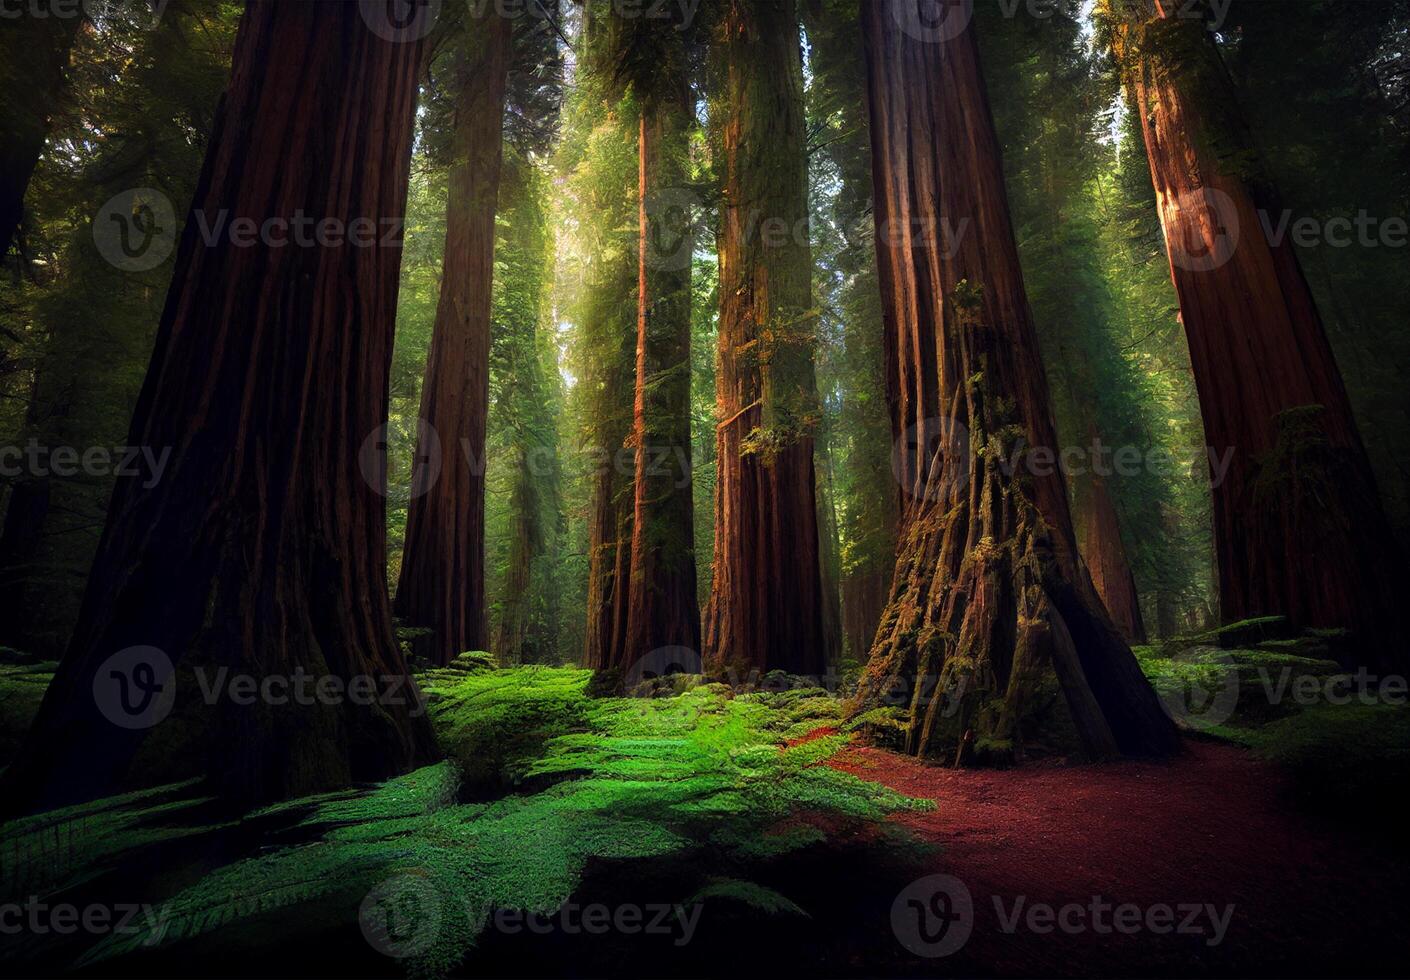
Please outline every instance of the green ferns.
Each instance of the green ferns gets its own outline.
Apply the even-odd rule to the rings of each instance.
[[[83,966],[220,932],[224,942],[267,925],[276,912],[280,923],[357,916],[374,947],[399,959],[413,975],[440,975],[454,968],[472,947],[493,908],[551,915],[580,889],[592,861],[696,860],[711,873],[692,900],[731,899],[768,912],[807,914],[793,900],[747,880],[752,865],[826,841],[821,824],[880,819],[891,813],[929,806],[823,765],[848,739],[829,732],[840,716],[840,703],[819,689],[734,694],[726,685],[706,684],[673,697],[593,699],[585,693],[591,672],[567,668],[524,667],[491,671],[437,671],[425,679],[431,714],[451,759],[367,790],[336,793],[275,806],[246,817],[283,827],[256,855],[221,867],[166,901],[144,931],[102,940],[79,961]],[[460,769],[540,789],[487,802],[463,802]]]

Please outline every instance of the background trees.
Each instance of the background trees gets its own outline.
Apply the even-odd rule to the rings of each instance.
[[[1062,0],[1047,17],[974,7],[995,145],[968,75],[924,111],[916,94],[934,82],[921,52],[872,86],[895,132],[871,130],[859,13],[854,0],[667,5],[660,14],[597,0],[477,18],[450,4],[418,51],[419,110],[408,184],[408,224],[384,414],[376,384],[341,361],[318,386],[319,427],[355,420],[387,446],[386,548],[359,530],[307,581],[347,581],[373,626],[349,648],[356,659],[398,626],[401,645],[441,662],[477,646],[508,662],[578,662],[623,669],[661,646],[714,654],[713,666],[810,672],[866,659],[888,604],[879,677],[918,665],[917,630],[970,612],[958,596],[968,576],[995,585],[992,623],[1048,624],[1024,657],[1076,630],[1071,648],[1127,666],[1093,610],[1078,551],[1115,622],[1130,640],[1206,628],[1246,612],[1288,611],[1297,622],[1375,630],[1373,601],[1398,579],[1386,543],[1405,528],[1402,253],[1392,248],[1269,247],[1260,287],[1321,326],[1265,328],[1270,302],[1244,310],[1237,264],[1174,277],[1162,223],[1178,180],[1256,203],[1275,178],[1294,219],[1404,214],[1405,82],[1397,54],[1408,17],[1404,1],[1234,5],[1220,25],[1123,19],[1127,6]],[[46,127],[0,287],[0,446],[104,446],[125,442],[173,267],[115,268],[93,237],[93,219],[122,194],[140,231],[150,188],[172,202],[171,237],[194,193],[243,4],[173,0],[152,23],[131,6],[53,24],[48,46],[27,20],[2,43],[62,69],[66,82],[4,112],[16,149]],[[0,642],[50,657],[63,651],[76,621],[113,477],[56,475],[0,471]],[[969,432],[1069,449],[1135,450],[1136,471],[1068,470],[1032,483],[980,466],[964,519],[939,512],[931,468],[937,419],[954,419],[953,399]],[[306,572],[328,536],[301,481],[279,499],[249,499],[278,466],[261,455],[216,507],[266,509],[319,543],[285,560]],[[124,516],[101,574],[146,576],[146,544]],[[113,520],[150,495],[197,547],[192,518],[164,488],[126,489]],[[972,168],[983,191],[930,214],[917,187],[949,193]],[[364,548],[400,586],[397,623],[385,619]],[[1226,419],[1266,417],[1255,435],[1219,428],[1196,398],[1195,377]],[[228,282],[203,265],[172,294],[220,298]],[[1264,354],[1238,360],[1193,340],[1265,337]],[[1242,459],[1212,493],[1205,427],[1217,453],[1236,443]],[[208,445],[144,403],[141,431]],[[252,593],[294,588],[261,557],[248,560]],[[184,465],[181,488],[219,486],[212,453]],[[279,348],[278,371],[327,353],[310,341]],[[244,285],[287,271],[230,264],[225,274]],[[371,400],[339,407],[321,396],[346,381]],[[973,649],[1016,649],[1018,626],[995,632]],[[179,359],[191,385],[233,383],[199,373],[184,348]],[[363,522],[377,508],[330,475]],[[1291,368],[1285,334],[1316,340]],[[250,339],[252,362],[273,372],[276,354]],[[1256,318],[1223,336],[1224,307]],[[928,127],[952,108],[964,117],[937,137]],[[1343,568],[1333,589],[1301,568]],[[1000,755],[1013,719],[986,728]],[[1298,370],[1328,384],[1299,394]],[[1216,589],[1215,526],[1226,546]],[[382,282],[384,266],[342,272]],[[318,190],[300,160],[300,195]],[[983,154],[953,134],[981,132]],[[960,383],[991,361],[974,392]],[[897,579],[897,526],[908,527]],[[1377,517],[1372,479],[1390,502]],[[995,679],[1011,668],[986,652]],[[878,8],[905,19],[909,3]]]
[[[403,623],[430,631],[421,645],[434,662],[444,664],[464,650],[485,648],[488,638],[485,608],[484,532],[486,423],[489,406],[489,362],[496,210],[499,196],[506,90],[512,52],[513,24],[491,10],[481,17],[467,14],[455,31],[445,63],[452,98],[446,230],[440,296],[431,340],[418,427],[415,466],[395,608]]]
[[[817,316],[812,304],[801,56],[795,5],[792,1],[758,5],[733,0],[723,5],[716,33],[720,78],[717,132],[722,188],[719,238],[720,306],[714,579],[706,622],[705,647],[712,662],[746,672],[756,668],[820,674],[826,662],[813,451],[818,414],[813,359]]]

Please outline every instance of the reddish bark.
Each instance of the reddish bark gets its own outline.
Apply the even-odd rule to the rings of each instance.
[[[690,118],[689,89],[681,79],[676,97],[655,100],[643,109],[639,129],[637,328],[632,441],[634,449],[634,510],[630,556],[627,633],[621,652],[628,666],[661,647],[680,646],[699,652],[701,626],[697,599],[690,452],[691,241],[688,214],[663,206],[662,192],[669,194],[686,182],[687,125]]]
[[[718,42],[724,58],[726,118],[721,128],[725,175],[719,251],[720,283],[716,514],[712,593],[707,616],[705,646],[713,666],[741,672],[780,669],[800,674],[819,674],[826,668],[812,430],[816,421],[810,249],[807,237],[807,184],[799,29],[793,0],[759,4],[731,0],[721,14]]]
[[[1093,583],[1113,621],[1129,643],[1144,644],[1147,639],[1134,577],[1127,558],[1114,501],[1106,483],[1100,476],[1092,476],[1080,496],[1084,508],[1082,554],[1091,574]]]
[[[1357,643],[1348,647],[1349,658],[1379,669],[1403,666],[1406,654],[1396,616],[1406,580],[1401,559],[1379,500],[1374,479],[1325,330],[1292,244],[1267,233],[1263,222],[1276,229],[1283,213],[1271,184],[1251,166],[1252,144],[1212,37],[1199,19],[1170,16],[1157,3],[1155,19],[1120,23],[1115,37],[1130,96],[1141,122],[1209,444],[1216,455],[1233,450],[1227,476],[1212,488],[1222,618],[1227,622],[1258,615],[1281,614],[1299,626],[1350,629]]]
[[[898,465],[907,492],[891,594],[855,705],[857,713],[894,703],[897,689],[905,692],[902,745],[918,755],[952,751],[957,762],[972,753],[1021,757],[1029,750],[1162,754],[1177,747],[1176,733],[1127,646],[1105,612],[1077,552],[1065,485],[1057,467],[1028,471],[1018,447],[1056,447],[1048,390],[1010,222],[1000,156],[971,26],[937,34],[920,29],[930,12],[920,0],[881,0],[864,6],[879,262]]]
[[[172,449],[166,477],[152,488],[136,477],[119,480],[74,637],[19,759],[5,775],[3,798],[9,809],[44,809],[139,785],[203,775],[226,801],[243,804],[386,778],[434,756],[433,736],[406,677],[387,599],[384,499],[360,467],[361,443],[385,420],[401,249],[392,247],[236,245],[228,235],[208,245],[188,220],[150,367],[128,444]],[[356,4],[313,5],[255,0],[246,9],[235,50],[233,71],[194,200],[209,220],[306,216],[352,224],[369,218],[382,234],[404,214],[416,94],[417,43],[389,43],[367,29]],[[112,686],[104,666],[115,653],[137,645],[158,647],[175,663],[172,713],[153,728],[122,728],[99,709],[95,685]],[[312,704],[203,694],[197,670],[214,686],[219,669],[255,677],[373,678],[375,697],[340,697]]]
[[[485,602],[485,450],[496,211],[502,161],[502,130],[512,37],[510,20],[491,14],[466,26],[454,69],[458,89],[442,280],[420,407],[429,445],[417,445],[418,460],[440,451],[439,479],[428,487],[417,486],[408,511],[404,550],[396,596],[396,613],[406,625],[433,629],[423,648],[434,662],[444,664],[464,651],[485,649],[488,641]]]

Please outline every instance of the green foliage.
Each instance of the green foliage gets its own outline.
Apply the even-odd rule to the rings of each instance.
[[[585,689],[592,676],[590,671],[528,667],[515,671],[482,671],[467,676],[458,672],[434,672],[422,675],[421,684],[444,751],[462,767],[468,785],[493,788],[518,782],[547,739],[582,726],[587,715]]]
[[[17,751],[30,723],[37,712],[57,664],[53,662],[12,663],[4,654],[9,651],[0,650],[0,766],[7,765]]]
[[[75,887],[115,866],[119,859],[157,843],[209,831],[211,826],[173,823],[173,818],[182,817],[208,801],[189,796],[195,786],[194,781],[106,798],[11,821],[3,825],[4,846],[0,854],[0,895],[47,894]]]
[[[1152,647],[1135,647],[1136,658],[1158,693],[1170,703],[1219,705],[1230,713],[1196,729],[1200,737],[1222,739],[1252,750],[1282,771],[1294,803],[1312,811],[1346,816],[1348,809],[1372,823],[1390,823],[1399,809],[1399,787],[1410,774],[1410,711],[1402,692],[1380,697],[1377,677],[1364,684],[1331,661],[1289,653],[1274,641],[1255,649],[1223,650],[1204,645],[1170,651]],[[1300,690],[1313,692],[1311,696],[1293,694]]]
[[[281,804],[246,817],[287,826],[268,846],[207,874],[163,903],[149,929],[133,935],[108,937],[86,953],[80,964],[91,965],[153,946],[164,948],[214,933],[232,943],[288,913],[352,915],[369,893],[410,888],[424,900],[416,944],[405,961],[411,973],[439,975],[455,967],[474,944],[489,910],[499,908],[552,913],[580,887],[590,862],[623,862],[672,857],[711,871],[690,901],[730,900],[770,914],[806,914],[797,901],[753,883],[747,873],[762,862],[825,842],[823,827],[928,806],[824,765],[847,739],[831,735],[788,746],[788,734],[830,717],[818,689],[733,695],[723,684],[702,684],[676,697],[591,699],[584,693],[589,672],[562,668],[525,667],[488,672],[438,672],[425,679],[436,726],[455,759],[489,733],[522,745],[537,744],[536,756],[523,755],[524,773],[547,784],[536,792],[465,804],[456,761],[428,767],[378,786]],[[143,799],[117,797],[98,808],[133,820]]]

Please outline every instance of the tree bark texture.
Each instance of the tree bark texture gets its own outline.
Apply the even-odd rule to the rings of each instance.
[[[485,649],[489,640],[485,604],[485,453],[496,214],[502,162],[502,130],[512,39],[510,20],[488,12],[482,19],[468,18],[455,66],[458,88],[442,280],[421,402],[417,461],[439,456],[439,464],[418,471],[423,482],[413,482],[395,609],[404,624],[434,631],[423,643],[431,661],[444,665],[464,651]]]
[[[126,477],[118,482],[75,635],[19,759],[5,775],[3,797],[8,808],[41,810],[125,788],[205,775],[216,796],[243,805],[386,778],[434,758],[434,741],[394,636],[385,569],[385,459],[363,443],[386,419],[400,246],[237,245],[232,235],[208,245],[188,219],[151,364],[130,431],[129,445],[172,448],[170,465],[158,485]],[[420,45],[385,41],[367,28],[355,3],[311,5],[255,0],[246,7],[230,79],[193,204],[207,218],[294,219],[370,220],[382,233],[399,225],[406,203]],[[300,674],[337,683],[345,696],[303,700],[256,696],[251,703],[221,685],[235,677],[296,679]],[[162,657],[175,666],[163,684]]]
[[[1283,615],[1297,626],[1350,629],[1353,642],[1344,646],[1348,659],[1381,670],[1405,665],[1406,656],[1398,614],[1407,583],[1403,563],[1379,499],[1373,475],[1323,323],[1291,242],[1275,234],[1284,216],[1275,192],[1259,166],[1229,78],[1211,36],[1201,20],[1174,16],[1156,2],[1153,17],[1120,21],[1114,37],[1131,101],[1140,119],[1208,440],[1215,455],[1233,450],[1226,476],[1212,488],[1221,613],[1225,623],[1259,615]]]
[[[724,175],[719,252],[720,293],[716,513],[712,592],[707,617],[705,648],[714,667],[747,673],[779,669],[803,675],[819,674],[826,668],[812,431],[818,420],[813,362],[815,327],[812,303],[800,38],[794,1],[755,3],[731,0],[721,12],[717,40],[723,59],[725,118],[720,128]]]
[[[897,463],[905,494],[894,580],[853,710],[898,707],[899,742],[906,751],[964,759],[1019,759],[1036,752],[1159,755],[1177,748],[1176,731],[1102,605],[1078,553],[1061,470],[1031,466],[1025,449],[1057,449],[1047,385],[1021,275],[1005,192],[1000,156],[971,26],[935,34],[920,0],[883,0],[863,5],[873,146],[877,240]]]

